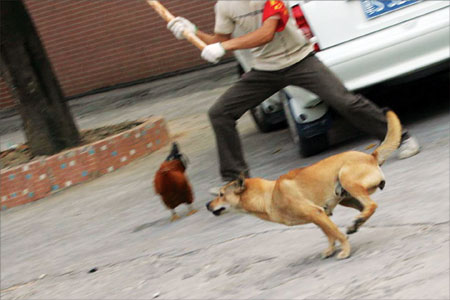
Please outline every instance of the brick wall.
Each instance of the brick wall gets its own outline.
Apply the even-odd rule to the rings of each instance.
[[[12,95],[9,87],[4,78],[0,76],[0,110],[3,110],[8,109],[14,107],[15,103],[14,97]]]
[[[5,209],[38,200],[58,191],[114,171],[139,158],[158,150],[169,142],[169,133],[164,119],[160,117],[152,117],[136,127],[99,141],[86,145],[68,150],[52,156],[42,157],[16,167],[0,169],[0,181],[2,185],[0,191],[0,209]]]
[[[166,73],[187,69],[206,64],[199,56],[199,50],[185,41],[177,41],[166,28],[166,24],[150,7],[145,0],[88,0],[66,1],[42,0],[24,0],[40,35],[66,97],[72,96],[97,89],[160,75]],[[162,3],[175,15],[180,15],[189,19],[201,29],[212,32],[214,21],[213,0],[163,0]],[[1,94],[0,103],[7,103],[8,95]],[[0,89],[3,84],[0,79]]]

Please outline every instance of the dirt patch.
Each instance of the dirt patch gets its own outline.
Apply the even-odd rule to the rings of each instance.
[[[108,137],[130,129],[139,125],[143,122],[130,121],[114,124],[116,125],[105,126],[93,129],[85,130],[80,131],[81,143],[77,147],[95,142],[104,139]],[[0,152],[0,164],[1,168],[17,166],[31,161],[35,158],[31,152],[27,144],[26,143],[20,145],[14,149],[10,149]],[[69,149],[65,149],[61,151],[66,151]]]

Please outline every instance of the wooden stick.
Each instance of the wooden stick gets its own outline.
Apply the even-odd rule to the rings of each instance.
[[[175,18],[175,16],[170,13],[159,1],[155,0],[147,0],[147,2],[163,19],[167,22],[169,22]],[[204,47],[206,47],[206,43],[201,40],[201,39],[191,32],[186,30],[183,32],[183,36],[191,43],[198,48],[198,49],[203,50]]]

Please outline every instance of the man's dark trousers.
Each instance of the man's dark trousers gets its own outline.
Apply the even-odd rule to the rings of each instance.
[[[220,165],[220,171],[223,181],[235,180],[242,171],[248,174],[249,168],[244,158],[240,138],[236,126],[236,121],[248,110],[256,106],[281,89],[289,85],[298,86],[314,93],[322,100],[344,117],[357,128],[383,141],[387,128],[387,124],[383,111],[373,103],[361,95],[349,92],[338,78],[318,59],[313,55],[309,55],[301,61],[291,66],[277,71],[268,71],[252,70],[244,74],[240,80],[224,93],[208,111],[209,117],[215,133]]]

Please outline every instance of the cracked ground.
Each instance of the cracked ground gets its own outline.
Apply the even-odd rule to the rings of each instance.
[[[181,219],[173,223],[169,222],[170,215],[153,191],[152,182],[154,173],[169,151],[168,146],[119,170],[90,182],[76,186],[33,203],[1,212],[1,299],[318,299],[449,299],[449,147],[448,104],[437,101],[428,109],[405,109],[398,114],[424,146],[420,154],[406,160],[389,159],[383,166],[387,187],[372,196],[379,206],[373,217],[349,238],[352,248],[352,256],[347,260],[321,259],[319,253],[327,247],[327,239],[315,225],[288,227],[263,221],[249,215],[228,213],[216,218],[203,207],[211,198],[207,192],[211,186],[219,184],[213,135],[206,116],[207,109],[236,77],[224,77],[217,82],[204,81],[196,89],[191,86],[179,87],[179,91],[160,97],[144,93],[140,101],[123,100],[128,104],[100,110],[76,113],[78,125],[85,127],[136,118],[152,114],[165,116],[170,131],[189,158],[188,175],[194,189],[196,214],[187,217],[188,207],[178,207]],[[363,150],[372,140],[362,137],[335,145],[325,152],[307,159],[299,157],[286,129],[266,134],[259,133],[247,113],[238,125],[253,176],[273,179],[293,168],[305,166],[333,154],[348,150]],[[331,218],[344,231],[358,213],[354,210],[338,206]],[[81,100],[72,102],[73,110],[84,107]]]

